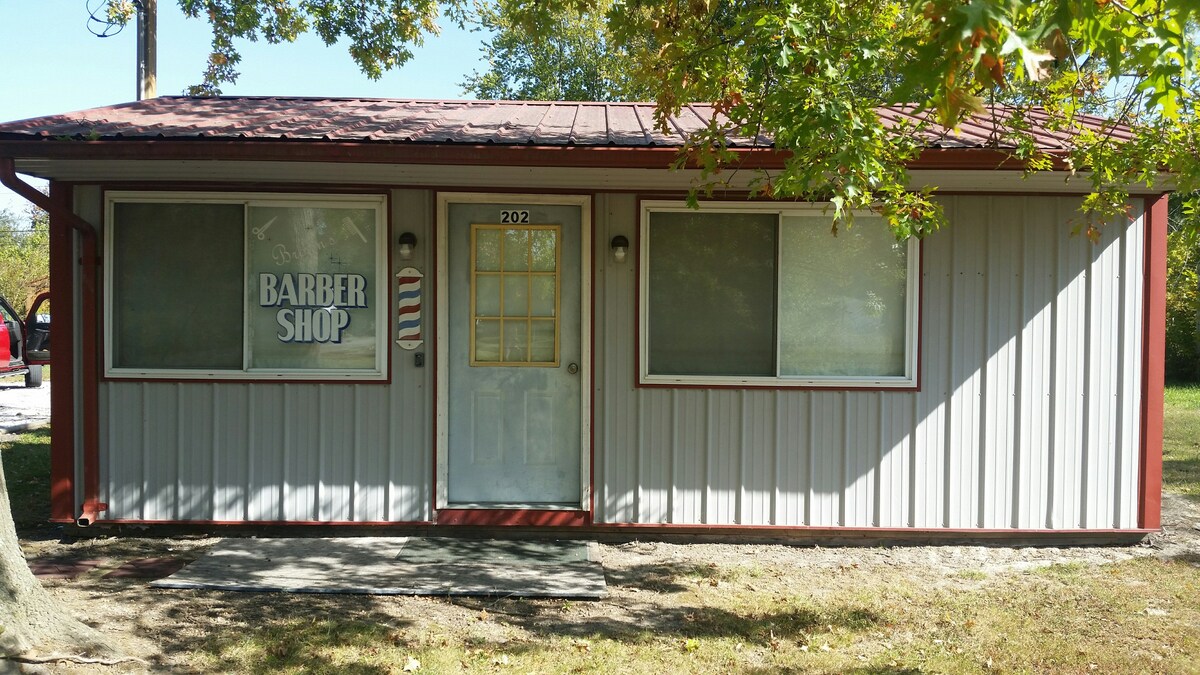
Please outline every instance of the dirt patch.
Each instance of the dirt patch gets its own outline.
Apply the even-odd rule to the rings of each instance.
[[[331,650],[358,640],[410,651],[439,644],[466,644],[470,650],[500,649],[558,639],[585,651],[597,636],[637,644],[652,639],[687,642],[710,635],[766,644],[762,659],[771,657],[771,645],[788,625],[796,635],[820,629],[835,634],[840,624],[869,633],[889,620],[872,614],[870,602],[835,611],[841,598],[860,597],[871,585],[887,587],[886,593],[954,592],[984,589],[991,577],[1065,564],[1067,570],[1151,557],[1200,561],[1200,507],[1183,497],[1164,495],[1164,531],[1135,546],[1053,548],[1047,547],[947,546],[835,548],[772,545],[680,544],[641,541],[599,547],[611,596],[597,602],[503,598],[437,598],[231,593],[151,589],[145,579],[110,574],[132,562],[148,559],[194,560],[219,540],[210,537],[162,538],[111,537],[62,541],[42,535],[22,542],[29,560],[43,567],[89,561],[88,569],[72,579],[44,579],[52,594],[84,621],[97,627],[132,655],[146,660],[145,670],[180,672],[230,671],[244,667],[246,655],[238,656],[244,636],[277,630],[264,658],[286,658],[288,649],[313,649],[313,642],[328,641]],[[830,603],[835,609],[819,615],[756,613],[755,603],[801,596]],[[729,603],[720,593],[737,594],[738,610],[722,609]],[[99,667],[90,664],[54,672],[96,672]],[[109,672],[137,672],[128,663],[110,668]],[[308,636],[302,646],[294,646],[300,632]]]

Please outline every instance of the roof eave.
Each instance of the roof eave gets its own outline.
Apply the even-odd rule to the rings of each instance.
[[[157,139],[133,138],[86,140],[35,138],[10,138],[0,138],[0,156],[16,159],[105,160],[226,160],[340,162],[368,163],[615,168],[669,168],[677,158],[679,148],[659,146],[515,145],[446,143],[409,143],[254,140],[244,139]],[[1026,165],[1005,149],[966,147],[962,148],[926,148],[908,167],[914,169],[1022,170]],[[736,169],[782,169],[790,154],[767,147],[729,149],[738,159]],[[1055,170],[1065,170],[1065,151],[1051,152]]]

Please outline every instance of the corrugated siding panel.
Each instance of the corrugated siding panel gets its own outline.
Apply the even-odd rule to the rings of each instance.
[[[986,341],[985,396],[981,434],[982,458],[980,469],[981,492],[979,501],[980,515],[978,525],[987,528],[1001,528],[1011,526],[1013,481],[1014,471],[1019,462],[1016,443],[1022,421],[1015,413],[1016,396],[1019,390],[1018,366],[1020,359],[1019,342],[1022,326],[1021,317],[1023,268],[1020,257],[1023,246],[1022,227],[1015,232],[1004,232],[989,238],[987,249],[986,303],[985,308]],[[989,198],[987,214],[995,214],[1003,204]],[[988,221],[988,232],[993,229]]]
[[[607,246],[596,246],[596,521],[601,522],[917,527],[1136,527],[1140,405],[1143,230],[1140,225],[1107,227],[1098,245],[1067,231],[1078,200],[1054,197],[960,197],[944,198],[953,225],[924,242],[921,389],[917,392],[662,389],[636,387],[636,263],[613,264]],[[410,353],[393,348],[393,381],[386,385],[102,382],[102,497],[110,506],[108,517],[153,519],[418,521],[432,517],[432,369],[416,369]],[[598,195],[596,205],[598,242],[621,233],[636,242],[636,201],[631,195]],[[433,241],[430,192],[394,191],[392,205],[396,228],[413,229],[421,242]],[[395,261],[393,272],[409,264],[423,269],[427,247],[419,245],[414,261]]]
[[[389,385],[203,383],[109,381],[101,384],[102,456],[102,498],[109,504],[106,519],[257,521],[421,521],[431,519],[431,369],[414,366],[412,353],[393,346],[393,382]],[[403,217],[404,229],[415,229],[420,242],[431,242],[432,196],[428,191],[395,191],[392,196],[393,218]],[[412,261],[395,261],[392,273],[409,264],[422,269],[426,249],[419,246]]]
[[[260,420],[285,420],[285,390],[282,385],[272,387],[250,386],[248,413],[252,424],[248,430],[249,466],[247,481],[249,496],[247,518],[251,520],[284,520],[285,466],[287,427],[282,424],[262,424]]]
[[[641,435],[639,424],[639,396],[621,393],[634,391],[636,341],[629,339],[609,341],[607,349],[594,351],[596,372],[606,374],[595,379],[593,395],[597,422],[594,426],[596,448],[607,448],[607,452],[595,452],[596,518],[616,522],[635,522],[639,511],[639,452]],[[636,264],[604,265],[609,258],[606,246],[598,245],[597,253],[595,300],[596,304],[594,329],[598,335],[631,336],[635,334],[635,304],[628,301],[636,292]],[[595,204],[597,242],[609,242],[613,236],[623,235],[631,242],[636,242],[636,201],[632,195],[598,195]],[[635,259],[636,253],[631,251],[628,260]]]
[[[754,525],[768,525],[774,522],[774,501],[778,445],[776,432],[777,428],[775,398],[770,392],[756,391],[741,392],[744,412],[739,442],[741,449],[740,478],[734,489],[737,493],[735,522]],[[737,456],[737,447],[730,451]]]
[[[176,518],[188,520],[212,518],[214,487],[216,480],[213,470],[215,409],[213,403],[213,385],[200,385],[192,387],[181,387],[177,389],[177,438],[175,444],[178,466],[176,479],[177,509]]]
[[[253,455],[247,451],[250,425],[249,385],[213,386],[209,390],[214,402],[214,414],[211,421],[213,437],[212,449],[213,457],[213,494],[212,517],[222,521],[248,520],[250,460]]]
[[[809,488],[809,508],[806,522],[817,526],[830,527],[842,525],[842,502],[845,492],[844,471],[846,418],[847,412],[845,402],[846,394],[840,392],[829,394],[813,394],[809,397],[810,421],[808,433],[811,463],[809,473],[812,482]]]
[[[918,392],[665,390],[635,387],[635,265],[614,265],[602,246],[595,261],[604,286],[599,298],[597,391],[602,397],[597,453],[604,507],[596,513],[598,522],[737,523],[818,526],[958,528],[1136,527],[1141,362],[1142,224],[1108,226],[1098,244],[1069,233],[1079,200],[1058,197],[961,196],[943,198],[952,226],[924,241],[921,388]],[[635,232],[626,200],[620,210],[601,206],[625,197],[598,201],[598,226],[603,238]]]
[[[978,527],[980,446],[984,433],[982,415],[985,392],[983,374],[986,352],[985,334],[988,311],[986,304],[987,247],[989,236],[987,202],[973,204],[956,200],[947,206],[953,240],[950,312],[952,318],[950,340],[946,346],[951,380],[947,431],[948,441],[945,516],[947,526],[954,528]],[[926,356],[937,358],[927,351]]]
[[[808,487],[810,483],[811,449],[808,432],[811,422],[808,397],[803,391],[794,396],[780,397],[773,392],[769,394],[776,419],[776,482],[774,498],[775,510],[771,523],[777,525],[788,523],[806,522],[808,514]]]

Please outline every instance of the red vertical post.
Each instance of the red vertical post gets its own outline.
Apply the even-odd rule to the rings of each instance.
[[[1145,529],[1157,529],[1161,527],[1165,347],[1168,210],[1168,193],[1145,199],[1145,292],[1143,334],[1142,446],[1139,471],[1140,481],[1139,527]]]
[[[75,260],[73,251],[74,231],[62,217],[50,213],[50,304],[52,313],[51,374],[51,430],[50,521],[73,523],[75,511],[75,444],[74,385],[75,369],[73,343],[73,295]],[[72,210],[73,191],[72,186],[53,181],[50,185],[50,199],[65,209]]]

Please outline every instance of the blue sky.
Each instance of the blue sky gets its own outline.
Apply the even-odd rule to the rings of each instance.
[[[132,24],[115,37],[96,38],[87,30],[88,6],[99,7],[104,0],[0,0],[0,122],[126,102],[135,98],[135,32]],[[408,64],[374,82],[362,75],[342,46],[325,47],[318,37],[306,36],[294,44],[247,43],[240,46],[243,57],[238,83],[223,87],[224,93],[240,95],[344,96],[415,98],[465,98],[459,84],[469,72],[485,67],[479,48],[483,34],[463,31],[442,20],[443,35],[429,39]],[[206,22],[184,18],[175,0],[159,0],[158,41],[158,94],[174,96],[199,80],[210,45]],[[22,209],[26,203],[0,185],[0,209]]]

